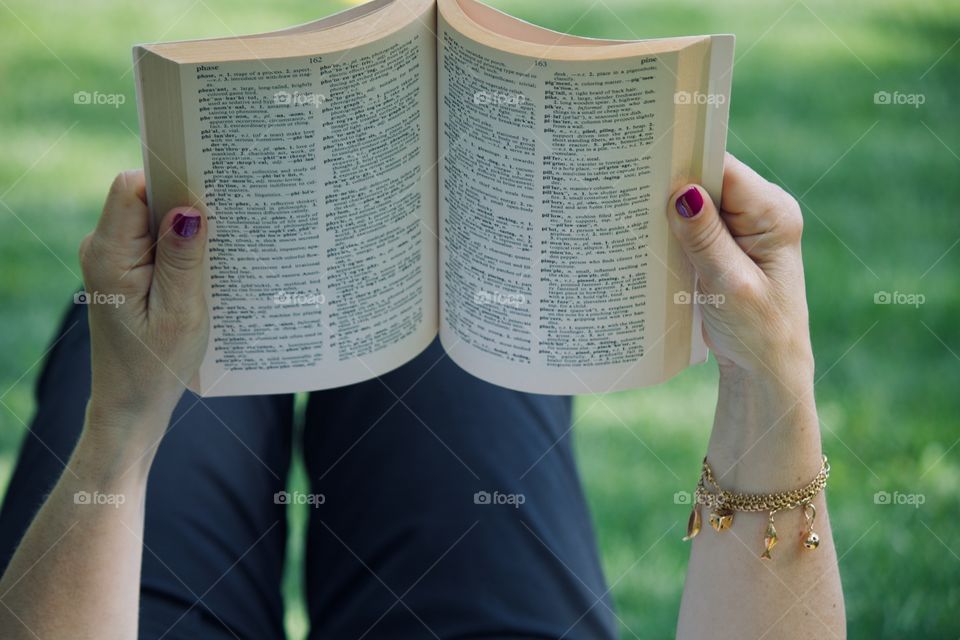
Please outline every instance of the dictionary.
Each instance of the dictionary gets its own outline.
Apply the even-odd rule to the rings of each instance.
[[[338,387],[377,377],[414,358],[438,337],[447,355],[464,370],[491,383],[527,392],[555,394],[600,393],[660,383],[706,357],[694,272],[668,228],[667,205],[671,192],[688,182],[700,183],[720,202],[734,47],[732,35],[703,35],[629,41],[595,39],[549,31],[472,0],[373,0],[321,20],[278,31],[247,36],[137,45],[133,50],[148,201],[155,224],[173,206],[191,205],[204,210],[209,223],[205,273],[211,332],[203,364],[191,387],[205,396],[296,392]]]

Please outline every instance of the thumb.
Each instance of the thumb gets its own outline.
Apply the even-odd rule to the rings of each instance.
[[[199,210],[188,207],[179,207],[169,211],[159,225],[151,294],[151,298],[156,298],[162,310],[186,312],[203,299],[203,260],[206,242],[206,220]]]
[[[668,216],[671,229],[705,285],[712,290],[723,289],[732,276],[739,276],[755,267],[733,238],[717,210],[712,200],[703,188],[697,185],[686,185],[671,197],[668,208]]]

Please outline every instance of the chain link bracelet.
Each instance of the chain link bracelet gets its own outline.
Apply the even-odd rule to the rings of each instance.
[[[732,526],[735,512],[767,512],[768,520],[764,538],[764,550],[759,557],[771,560],[771,551],[779,541],[773,518],[779,512],[802,507],[806,522],[802,547],[808,550],[814,550],[819,546],[820,538],[813,530],[816,513],[812,500],[825,489],[830,470],[827,458],[824,454],[820,471],[812,481],[800,489],[770,494],[757,494],[733,492],[722,489],[718,484],[705,457],[702,470],[694,496],[694,505],[689,518],[687,532],[683,540],[689,541],[700,532],[702,522],[700,509],[704,507],[710,510],[709,523],[716,532],[724,532]]]

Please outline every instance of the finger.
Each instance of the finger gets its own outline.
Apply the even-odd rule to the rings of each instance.
[[[164,311],[179,314],[188,314],[202,308],[204,282],[203,263],[206,240],[206,219],[200,210],[187,207],[178,207],[167,213],[159,227],[150,302],[151,310],[158,308]]]
[[[699,275],[706,290],[716,292],[728,290],[734,279],[756,276],[757,267],[735,242],[712,201],[701,186],[687,185],[675,193],[670,199],[668,213],[670,227]]]
[[[792,241],[797,221],[801,222],[799,208],[795,200],[781,188],[765,179],[748,166],[728,152],[725,159],[721,206],[722,216],[733,236],[739,237],[773,233],[783,230]]]
[[[97,231],[104,239],[121,242],[142,238],[149,235],[149,214],[146,200],[144,175],[142,170],[130,170],[119,173],[111,185],[104,205],[103,212],[97,226]]]

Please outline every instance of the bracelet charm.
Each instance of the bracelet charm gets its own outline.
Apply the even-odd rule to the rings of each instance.
[[[804,506],[804,515],[807,522],[805,539],[804,540],[804,548],[810,550],[816,549],[819,545],[820,539],[818,534],[813,531],[813,525],[816,514],[816,509],[812,503],[806,503]]]
[[[725,531],[731,527],[733,523],[733,511],[725,508],[721,508],[711,513],[709,520],[713,529],[719,532]]]
[[[772,559],[770,553],[778,541],[777,533],[774,524],[774,512],[770,512],[768,519],[768,522],[764,537],[764,550],[760,557],[763,559]]]
[[[700,532],[701,526],[701,521],[700,508],[699,504],[694,504],[688,520],[687,533],[683,540],[684,541],[688,541],[695,537]]]

